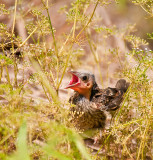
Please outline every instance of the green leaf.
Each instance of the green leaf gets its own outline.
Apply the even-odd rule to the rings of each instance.
[[[44,147],[44,151],[46,151],[47,155],[50,156],[55,157],[53,158],[58,158],[60,160],[72,160],[72,158],[70,158],[64,154],[56,150],[55,147],[52,146],[52,143],[49,144]]]
[[[27,142],[27,126],[25,122],[21,125],[21,127],[18,134],[17,143],[17,150],[12,156],[7,159],[12,160],[22,160],[22,159],[26,160],[30,160],[30,157],[28,153]]]
[[[81,138],[77,133],[73,132],[70,130],[69,131],[67,130],[68,131],[68,135],[71,140],[72,138],[72,140],[75,144],[78,149],[84,158],[85,156],[85,159],[90,160],[91,160],[91,159],[88,152],[87,151],[84,144],[83,143],[82,139]]]

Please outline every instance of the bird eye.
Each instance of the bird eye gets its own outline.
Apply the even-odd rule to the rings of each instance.
[[[83,76],[82,78],[84,81],[87,80],[87,76]]]

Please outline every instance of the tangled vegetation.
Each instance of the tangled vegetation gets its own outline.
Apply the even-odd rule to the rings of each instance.
[[[95,13],[97,7],[106,7],[111,4],[120,3],[120,1],[113,2],[106,0],[77,0],[72,2],[70,7],[65,6],[59,10],[62,14],[66,14],[66,20],[71,26],[70,32],[58,36],[58,41],[55,36],[56,28],[53,29],[52,20],[49,14],[49,8],[53,6],[47,1],[42,0],[40,6],[36,7],[32,7],[28,10],[21,10],[22,3],[15,0],[14,8],[6,9],[4,4],[0,4],[0,15],[13,15],[13,24],[11,30],[5,23],[0,23],[0,90],[0,159],[22,160],[24,156],[24,160],[35,159],[59,159],[63,160],[82,159],[100,159],[104,160],[115,159],[128,159],[137,160],[144,159],[149,160],[153,159],[153,87],[152,75],[153,73],[153,51],[147,48],[142,51],[141,46],[149,45],[147,41],[138,37],[133,34],[134,25],[129,25],[121,30],[114,26],[98,26],[97,24],[100,20]],[[115,48],[111,49],[106,47],[106,54],[109,53],[113,57],[111,61],[117,61],[122,67],[122,72],[116,73],[122,77],[126,77],[131,84],[129,89],[120,108],[114,115],[110,128],[103,135],[101,141],[101,146],[95,154],[92,154],[92,150],[85,146],[81,137],[69,122],[68,118],[68,110],[65,106],[70,107],[68,103],[59,99],[59,90],[67,70],[79,66],[81,62],[81,57],[86,53],[83,49],[84,43],[88,44],[99,72],[102,86],[103,82],[102,69],[100,65],[102,59],[97,54],[97,43],[102,43],[92,37],[92,31],[98,36],[103,38],[103,44],[106,44],[109,37],[113,35],[120,36],[127,43],[131,44],[131,50],[126,51],[124,60],[119,57],[119,49]],[[15,34],[15,29],[16,19],[20,17],[25,20],[25,29],[28,34],[27,38],[23,40],[21,37]],[[151,0],[135,0],[133,5],[139,5],[152,19],[152,6],[153,4]],[[33,92],[31,86],[42,88],[44,96],[46,100],[31,96]],[[153,33],[148,33],[148,38],[153,39]],[[47,37],[51,37],[51,43],[46,42]],[[32,73],[26,74],[32,67]],[[86,14],[91,5],[90,13]]]

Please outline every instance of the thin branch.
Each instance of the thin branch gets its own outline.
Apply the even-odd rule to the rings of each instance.
[[[93,11],[91,16],[89,20],[82,30],[80,31],[76,37],[76,41],[78,39],[81,34],[87,27],[90,23],[94,15],[94,14],[99,2],[99,0],[97,0],[96,4]]]
[[[12,30],[12,34],[11,38],[12,44],[12,52],[14,59],[14,79],[15,85],[17,88],[17,78],[18,68],[15,55],[13,54],[15,54],[14,47],[13,38],[15,25],[16,15],[17,4],[17,0],[15,0],[15,4],[14,13],[13,23]]]
[[[77,18],[78,8],[79,0],[77,0],[77,4],[76,9],[74,22],[73,29],[73,35],[72,36],[74,40],[75,35],[75,31]]]
[[[39,80],[42,84],[47,90],[48,92],[51,96],[54,103],[60,105],[60,101],[59,100],[56,92],[55,91],[55,90],[50,84],[46,76],[41,70],[40,66],[39,66],[38,62],[37,62],[33,59],[30,57],[29,58],[34,68],[37,72],[39,77]]]
[[[14,13],[13,23],[12,30],[12,35],[13,37],[15,25],[16,15],[17,2],[17,0],[15,0],[15,4]]]
[[[86,28],[88,26],[92,19],[94,14],[99,2],[99,0],[97,0],[96,4],[90,18],[86,25],[79,33],[76,37],[77,40],[81,34]],[[68,64],[71,54],[71,52],[69,52],[69,54],[67,56],[66,63],[64,67],[63,73],[61,77],[60,81],[57,87],[57,90],[59,88],[64,76],[66,70],[68,66]],[[74,41],[73,41],[70,47],[69,51],[71,51],[72,48],[74,43],[76,42]],[[73,31],[74,33],[74,29],[73,27]]]
[[[91,52],[93,55],[98,68],[99,73],[102,86],[104,86],[103,81],[102,72],[101,74],[101,69],[99,61],[99,57],[95,55],[95,53],[92,46],[90,38],[88,34],[86,34],[90,48]]]
[[[153,14],[148,11],[141,5],[140,6],[141,8],[152,17],[153,17]]]
[[[53,39],[54,46],[55,48],[55,52],[57,60],[57,68],[56,73],[57,71],[57,78],[56,76],[57,80],[57,85],[55,86],[58,86],[59,78],[59,58],[58,51],[55,38],[54,31],[51,20],[49,13],[48,0],[47,0],[47,4],[46,6],[43,0],[42,1],[42,2],[46,10],[48,17],[49,22],[52,35]],[[57,92],[58,94],[58,89]]]

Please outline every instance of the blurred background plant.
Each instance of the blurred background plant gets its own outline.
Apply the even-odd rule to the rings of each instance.
[[[8,1],[3,1],[0,5],[0,89],[0,159],[29,159],[115,159],[144,159],[149,160],[153,159],[153,134],[153,109],[152,102],[153,96],[152,81],[153,75],[152,71],[153,61],[152,41],[153,37],[152,28],[152,1],[148,0],[144,1],[139,0],[135,1],[120,0],[116,1],[102,0],[75,0],[67,0],[63,1],[57,0],[35,1],[12,0]],[[67,103],[70,93],[61,88],[67,83],[68,78],[67,71],[78,68],[92,71],[95,75],[98,82],[102,87],[113,86],[118,78],[126,78],[131,84],[120,109],[115,114],[112,120],[111,125],[107,132],[103,132],[102,138],[97,148],[86,148],[81,137],[69,122],[68,117],[68,112],[69,104]]]

